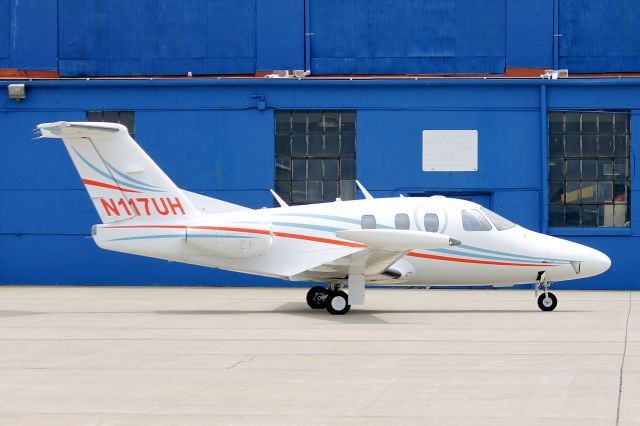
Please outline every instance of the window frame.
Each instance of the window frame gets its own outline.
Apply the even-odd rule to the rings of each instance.
[[[638,128],[637,118],[634,110],[559,110],[549,109],[547,113],[547,156],[546,183],[547,187],[546,212],[547,230],[548,234],[561,236],[582,235],[630,235],[634,234],[635,197],[632,196],[634,188],[638,188],[638,183],[634,171],[634,148],[632,128]],[[627,206],[626,221],[630,224],[626,226],[560,226],[551,224],[551,205],[567,206],[574,205],[580,208],[585,205],[599,209],[603,206]],[[626,203],[617,203],[614,198],[611,202],[601,202],[596,198],[595,203],[585,202],[581,199],[574,204],[569,202],[551,203],[551,181],[560,182],[578,182],[579,191],[583,191],[581,182],[588,181],[598,182],[612,182],[613,197],[615,198],[615,185],[623,182],[626,186]],[[600,145],[596,144],[596,152],[589,155],[583,155],[583,147],[580,143],[580,154],[567,156],[564,141],[561,156],[552,154],[552,136],[558,136],[564,138],[567,134],[577,136],[581,142],[584,135],[593,135],[598,141],[603,134],[608,136],[610,132],[613,139],[617,135],[624,134],[626,141],[626,155],[617,155],[615,139],[612,144],[611,155],[600,155],[599,151]],[[611,180],[601,179],[599,166],[597,162],[596,175],[595,179],[584,179],[584,161],[609,161],[615,166],[616,159],[622,159],[626,160],[627,175],[620,179],[616,179],[615,174]],[[616,115],[626,115],[625,122],[626,126],[624,132],[616,132],[615,127],[610,130],[604,131],[600,129],[600,118],[597,114],[612,114],[612,123],[617,123]],[[580,171],[579,180],[567,179],[567,160],[577,160],[580,164]],[[563,159],[562,170],[562,180],[551,178],[550,164],[552,159]],[[577,125],[577,132],[566,133],[567,113],[579,114]],[[563,114],[560,130],[552,128],[551,114]],[[587,130],[583,128],[583,114],[593,114],[586,124],[594,124],[597,120],[597,128]],[[562,195],[567,191],[564,185]],[[598,216],[595,221],[600,221]]]

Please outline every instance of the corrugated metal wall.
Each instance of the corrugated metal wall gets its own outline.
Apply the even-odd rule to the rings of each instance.
[[[505,48],[505,1],[457,0],[442,0],[425,2],[420,0],[407,0],[400,4],[393,0],[312,0],[310,9],[311,53],[311,69],[314,74],[392,74],[415,73],[500,73],[504,71],[506,55]]]
[[[407,0],[400,3],[392,0],[240,0],[236,1],[216,0],[61,0],[57,2],[33,0],[0,0],[0,68],[16,68],[24,70],[58,70],[61,76],[113,76],[211,74],[250,74],[277,69],[311,69],[314,74],[501,73],[508,67],[568,68],[571,73],[594,72],[640,72],[640,2],[633,0],[605,0],[601,1],[561,0],[538,2],[523,0],[439,0],[435,1]],[[558,19],[554,29],[554,14]]]
[[[605,0],[595,1],[573,0],[561,0],[559,6],[559,25],[560,67],[578,73],[633,72],[640,72],[640,2],[636,0]]]

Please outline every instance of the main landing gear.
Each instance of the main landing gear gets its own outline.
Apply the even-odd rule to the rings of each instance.
[[[552,293],[548,291],[549,288],[552,283],[546,280],[546,271],[539,271],[538,274],[535,285],[535,292],[537,299],[537,303],[539,307],[542,311],[553,311],[557,306],[557,300],[556,296]],[[538,295],[539,290],[543,289],[543,292]]]
[[[327,309],[328,312],[334,315],[343,315],[350,311],[351,306],[348,302],[348,295],[342,289],[342,285],[338,284],[330,286],[329,290],[321,286],[315,286],[308,290],[306,298],[307,304],[313,309]]]

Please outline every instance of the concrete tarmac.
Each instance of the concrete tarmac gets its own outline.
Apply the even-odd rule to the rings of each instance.
[[[304,301],[306,289],[27,287],[0,286],[0,425],[240,425],[249,424],[272,425],[390,425],[640,425],[640,292],[556,291],[560,304],[555,312],[539,312],[532,291],[466,291],[375,289],[367,292],[367,303],[343,317],[309,309]]]

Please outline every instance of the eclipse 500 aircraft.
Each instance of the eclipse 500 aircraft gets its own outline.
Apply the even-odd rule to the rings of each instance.
[[[92,227],[93,239],[99,247],[115,251],[289,280],[327,283],[327,286],[314,286],[307,292],[307,304],[314,309],[326,309],[332,314],[346,314],[351,306],[364,304],[365,285],[484,285],[505,286],[534,282],[540,310],[551,311],[557,306],[557,299],[548,289],[552,282],[588,277],[602,273],[610,267],[611,261],[605,254],[585,246],[528,230],[472,202],[438,196],[418,198],[374,198],[360,185],[366,199],[289,207],[274,193],[281,207],[255,210],[179,189],[129,135],[126,127],[115,123],[57,122],[37,125],[42,136],[62,139],[103,223]],[[343,292],[346,284],[350,293]]]

